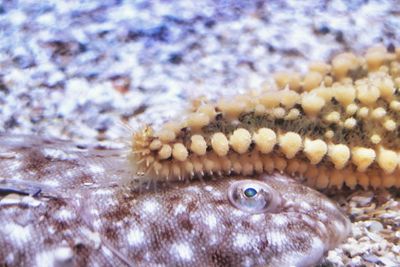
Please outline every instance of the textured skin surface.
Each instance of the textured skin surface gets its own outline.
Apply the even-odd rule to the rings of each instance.
[[[0,201],[0,265],[13,266],[117,266],[125,265],[144,266],[157,264],[161,266],[246,266],[254,265],[271,266],[307,266],[317,263],[326,251],[336,246],[346,238],[349,232],[349,222],[333,203],[321,194],[299,184],[287,177],[276,174],[264,176],[259,179],[275,192],[272,197],[282,197],[282,204],[276,210],[255,214],[249,213],[235,207],[228,199],[228,188],[239,179],[231,178],[175,184],[149,191],[129,191],[112,184],[128,174],[122,167],[124,150],[102,147],[87,149],[66,141],[47,140],[29,136],[0,136],[0,192],[4,197]],[[30,193],[36,197],[19,195],[23,192]]]
[[[301,78],[300,74],[286,73],[275,74],[276,84],[265,87],[257,92],[249,91],[241,95],[225,97],[215,102],[201,100],[195,101],[187,113],[165,123],[159,131],[149,126],[136,133],[133,138],[133,153],[138,169],[160,179],[179,180],[216,173],[227,175],[233,173],[243,175],[267,172],[278,170],[294,177],[304,176],[308,185],[318,189],[331,188],[341,189],[344,185],[352,189],[358,185],[364,188],[400,188],[399,169],[400,130],[399,126],[400,96],[400,49],[393,48],[389,52],[383,45],[369,48],[363,57],[348,53],[337,54],[330,63],[320,63]]]

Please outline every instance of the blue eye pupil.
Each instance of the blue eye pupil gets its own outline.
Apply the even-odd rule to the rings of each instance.
[[[257,191],[253,188],[249,187],[251,188],[246,188],[244,191],[244,195],[247,197],[251,198],[255,196],[257,193]]]

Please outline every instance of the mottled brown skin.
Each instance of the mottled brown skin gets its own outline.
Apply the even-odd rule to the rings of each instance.
[[[336,246],[349,235],[349,222],[336,206],[323,195],[304,186],[285,176],[276,174],[259,177],[260,184],[268,188],[272,202],[278,203],[275,208],[265,211],[249,212],[229,200],[228,193],[240,181],[251,185],[252,181],[239,178],[227,178],[187,183],[171,183],[162,188],[147,190],[133,190],[112,184],[131,174],[122,167],[126,158],[121,156],[122,150],[107,147],[85,148],[66,141],[50,140],[29,136],[0,136],[0,192],[3,197],[0,201],[0,266],[111,266],[153,266],[157,264],[161,266],[309,266],[317,263],[326,251]],[[24,192],[35,196],[23,196]]]

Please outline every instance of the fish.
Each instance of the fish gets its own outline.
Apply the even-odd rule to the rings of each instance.
[[[328,250],[333,249],[345,240],[350,233],[351,223],[338,206],[324,195],[279,172],[261,175],[198,179],[190,182],[172,182],[149,185],[120,184],[120,181],[132,176],[131,170],[125,167],[129,157],[129,149],[111,144],[79,144],[73,141],[29,135],[1,134],[0,142],[0,266],[312,266],[318,263]]]

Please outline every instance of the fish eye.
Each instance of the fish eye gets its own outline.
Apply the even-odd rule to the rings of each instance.
[[[282,198],[280,194],[274,189],[265,183],[259,181],[251,180],[241,180],[233,183],[229,188],[228,193],[228,197],[231,204],[235,207],[243,211],[251,213],[277,212],[282,203]]]

